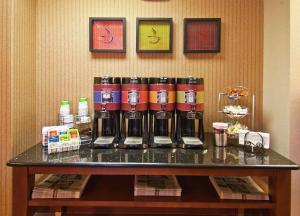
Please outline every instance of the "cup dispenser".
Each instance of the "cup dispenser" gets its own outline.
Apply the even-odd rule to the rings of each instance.
[[[197,78],[190,77],[186,78],[178,78],[177,80],[176,91],[177,95],[176,106],[177,111],[176,112],[177,117],[176,126],[176,130],[178,146],[182,148],[203,148],[204,134],[203,118],[204,104],[204,83],[203,78]]]
[[[93,131],[93,148],[112,148],[117,147],[119,141],[120,135],[120,95],[121,97],[120,88],[120,78],[116,77],[94,77],[94,108]]]
[[[149,83],[149,111],[150,115],[149,132],[150,143],[151,147],[176,147],[175,134],[175,96],[175,78],[170,78],[162,77],[160,78],[150,78]]]
[[[148,148],[148,78],[133,77],[129,78],[127,77],[122,79],[122,88],[121,86],[122,94],[122,101],[121,105],[122,115],[121,136],[121,140],[119,144],[120,148]]]

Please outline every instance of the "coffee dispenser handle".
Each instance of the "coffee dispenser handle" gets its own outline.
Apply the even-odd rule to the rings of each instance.
[[[121,131],[121,139],[125,139],[126,137],[126,133],[125,135],[126,131],[126,122],[125,124],[126,120],[125,113],[126,112],[122,111],[122,121],[121,128],[122,126]]]
[[[117,127],[113,127],[116,128],[115,134],[115,138],[117,138],[117,141],[120,137],[120,119],[119,110],[117,114],[115,112],[114,117],[114,122],[116,126]]]
[[[156,114],[151,113],[150,116],[149,122],[150,120],[149,125],[149,136],[150,138],[154,137],[154,117],[155,119],[154,115]]]
[[[94,141],[95,140],[98,138],[98,117],[97,113],[94,113],[93,128],[92,135],[93,133],[92,137]]]
[[[143,111],[146,113],[142,114],[145,116],[143,116],[144,120],[143,131],[142,129],[143,137],[143,138],[148,139],[149,139],[148,132],[148,114],[147,112],[149,111]]]
[[[203,141],[204,141],[205,137],[204,132],[203,115],[203,112],[198,113],[200,114],[198,121],[199,122],[198,129],[198,135],[200,140]]]
[[[177,113],[177,120],[178,122],[176,124],[176,133],[177,139],[178,141],[181,137],[181,114],[179,113]]]
[[[172,118],[171,116],[172,120],[170,121],[174,123],[172,124],[171,125],[171,136],[172,140],[175,140],[176,137],[175,136],[176,132],[175,134],[175,113],[172,113]]]

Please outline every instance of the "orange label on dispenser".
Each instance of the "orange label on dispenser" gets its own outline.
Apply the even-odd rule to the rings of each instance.
[[[175,90],[175,85],[173,84],[151,84],[150,86],[149,99],[150,106],[150,110],[160,111],[161,110],[173,111],[175,108],[176,97]]]
[[[159,103],[159,96],[158,98],[159,92],[155,91],[150,91],[149,96],[150,96],[149,101],[151,103]],[[175,91],[170,91],[168,92],[167,93],[167,99],[166,104],[171,103],[175,103],[175,97],[176,99],[175,95],[176,97]]]
[[[161,111],[159,110],[164,110],[171,111],[175,109],[175,91],[164,92],[150,91],[149,96],[150,96],[149,105],[150,110]]]

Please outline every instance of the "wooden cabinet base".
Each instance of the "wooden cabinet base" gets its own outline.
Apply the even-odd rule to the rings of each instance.
[[[290,215],[290,170],[267,170],[270,177],[270,185],[271,201],[231,200],[220,200],[208,178],[201,169],[190,169],[189,176],[186,176],[186,170],[182,169],[177,170],[178,179],[183,190],[181,197],[133,197],[134,183],[135,168],[127,169],[126,175],[121,175],[117,172],[106,174],[99,174],[102,168],[92,168],[76,167],[72,169],[72,173],[82,173],[97,174],[92,176],[81,198],[79,199],[30,199],[31,192],[34,182],[34,173],[40,173],[35,171],[35,167],[14,167],[13,170],[14,185],[13,200],[14,207],[13,212],[13,216],[18,216],[33,215],[33,212],[41,210],[55,212],[62,212],[62,215],[85,215],[89,214],[96,215],[208,215],[232,215],[241,216],[248,215],[254,216],[267,215],[286,216]],[[239,169],[223,169],[221,174],[227,176],[239,176]],[[63,173],[63,170],[71,171],[62,167],[52,167],[48,173]],[[264,176],[260,169],[250,169],[249,173],[259,176]],[[143,174],[154,174],[150,172],[154,168],[148,169],[146,167]],[[155,169],[155,174],[164,174],[163,170]],[[47,167],[42,167],[45,174]],[[217,168],[212,172],[216,174]],[[36,169],[41,171],[41,166]],[[137,173],[141,173],[140,167]]]

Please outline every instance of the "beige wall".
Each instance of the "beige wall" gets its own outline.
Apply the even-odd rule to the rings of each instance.
[[[261,128],[262,112],[262,105],[263,17],[263,0],[257,0],[246,1],[236,0],[227,1],[221,0],[174,0],[166,1],[120,0],[100,0],[96,1],[88,0],[73,1],[69,0],[37,0],[37,102],[36,106],[37,112],[37,140],[40,139],[40,126],[57,124],[57,116],[60,100],[65,99],[72,101],[74,112],[79,97],[85,96],[91,99],[92,95],[93,76],[109,75],[114,76],[127,76],[135,74],[141,76],[183,76],[192,75],[200,77],[204,77],[206,94],[205,99],[205,129],[210,131],[213,120],[220,120],[224,117],[217,113],[217,94],[227,86],[239,84],[247,86],[257,95],[256,122],[257,129]],[[117,17],[127,17],[127,54],[90,54],[88,47],[88,20],[90,16]],[[217,54],[203,54],[183,55],[183,17],[222,17],[222,30],[221,53]],[[138,55],[135,51],[135,27],[136,17],[172,17],[174,22],[174,50],[172,54],[148,54]]]
[[[289,0],[264,0],[264,46],[263,87],[263,118],[264,116],[263,126],[264,130],[269,132],[273,135],[271,136],[272,148],[288,157],[289,151],[289,146],[288,142],[289,138],[289,75],[289,58],[290,54],[289,45]]]
[[[300,0],[291,0],[290,7],[290,46],[290,108],[290,158],[299,164],[300,164],[300,13],[299,15],[300,7]],[[294,216],[300,215],[300,175],[299,171],[293,173],[292,184],[292,215]]]
[[[36,59],[35,52],[35,13],[36,0],[5,0],[0,2],[0,27],[1,31],[0,44],[0,54],[1,58],[0,67],[1,71],[0,90],[1,95],[0,106],[1,125],[0,134],[0,161],[1,165],[0,170],[0,205],[0,215],[7,216],[11,215],[11,169],[6,166],[6,161],[15,155],[26,149],[35,143],[35,59]]]
[[[300,150],[299,146],[300,134],[300,75],[299,71],[300,65],[300,17],[299,13],[300,9],[300,1],[296,0],[264,0],[264,60],[263,107],[264,119],[263,124],[264,130],[271,132],[272,144],[272,148],[288,157],[295,162],[300,164]],[[293,172],[292,181],[292,216],[300,215],[300,208],[299,204],[300,198],[300,176],[299,172]]]

